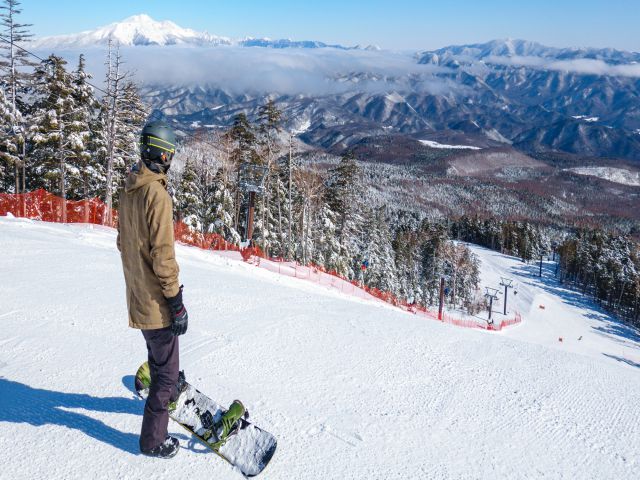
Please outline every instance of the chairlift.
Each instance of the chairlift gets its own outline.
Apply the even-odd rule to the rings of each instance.
[[[265,189],[264,183],[268,172],[268,167],[262,165],[251,163],[245,163],[241,165],[239,173],[239,184],[241,189],[245,192],[253,192],[259,194],[263,194]]]

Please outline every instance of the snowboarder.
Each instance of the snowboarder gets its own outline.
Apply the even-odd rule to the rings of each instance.
[[[171,128],[161,122],[150,122],[142,129],[140,141],[141,159],[132,169],[120,194],[120,200],[117,244],[121,255],[125,279],[129,326],[141,330],[146,342],[151,379],[151,387],[145,406],[140,437],[140,449],[143,454],[161,458],[171,458],[178,452],[179,444],[177,438],[168,435],[168,403],[176,400],[179,375],[179,348],[178,337],[187,331],[188,315],[183,303],[181,286],[178,279],[179,269],[175,258],[172,201],[166,189],[167,183],[166,175],[175,152],[175,135]]]

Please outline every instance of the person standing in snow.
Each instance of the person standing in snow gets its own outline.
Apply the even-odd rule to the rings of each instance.
[[[149,122],[142,131],[140,141],[141,159],[132,169],[120,194],[120,200],[117,245],[121,255],[125,279],[129,326],[141,330],[146,342],[151,379],[151,387],[145,406],[140,438],[140,449],[143,454],[163,458],[171,458],[178,452],[179,444],[177,439],[168,435],[168,404],[176,399],[179,374],[179,347],[178,336],[187,332],[188,316],[182,300],[182,287],[178,281],[179,268],[175,258],[172,201],[166,189],[167,183],[166,175],[175,151],[175,135],[171,128],[161,122]]]

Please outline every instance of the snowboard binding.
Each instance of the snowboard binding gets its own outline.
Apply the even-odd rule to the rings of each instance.
[[[214,437],[216,441],[212,444],[214,449],[218,449],[222,447],[230,436],[236,434],[242,426],[242,421],[247,419],[249,415],[242,402],[238,400],[234,400],[228,409],[216,423],[210,411],[206,412],[199,417],[202,425],[207,431],[205,435],[208,438]]]

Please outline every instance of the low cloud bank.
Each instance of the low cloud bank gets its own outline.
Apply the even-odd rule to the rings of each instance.
[[[333,94],[354,91],[387,91],[395,89],[415,89],[434,94],[451,91],[453,86],[449,80],[438,78],[438,74],[447,73],[448,69],[431,65],[418,65],[412,56],[399,53],[355,50],[347,51],[329,48],[319,49],[279,49],[224,46],[214,48],[164,47],[129,47],[121,49],[125,69],[134,71],[137,80],[145,85],[196,86],[218,87],[235,94],[250,93],[270,93],[296,95],[312,95]],[[84,50],[87,61],[87,68],[98,82],[104,78],[106,52],[100,49]],[[70,68],[75,68],[79,51],[58,52],[68,60]]]
[[[251,48],[236,46],[223,46],[212,48],[184,47],[127,47],[120,49],[125,69],[135,72],[135,79],[144,85],[163,87],[195,87],[219,88],[231,94],[261,95],[266,94],[299,95],[312,96],[352,92],[379,93],[397,91],[426,93],[436,95],[470,95],[469,90],[449,75],[453,70],[432,64],[418,64],[414,55],[385,51],[341,50],[332,48],[312,49],[293,49]],[[511,65],[544,70],[574,72],[578,74],[605,75],[640,78],[640,63],[613,65],[600,60],[588,59],[558,60],[535,56],[492,56],[480,61],[460,56],[465,70],[472,74],[485,75],[492,65]],[[93,75],[95,83],[102,85],[105,73],[105,49],[94,48],[83,50],[87,60],[87,70]],[[80,51],[55,52],[69,60],[69,69],[75,69]],[[49,52],[39,51],[40,56],[47,56]]]
[[[616,76],[640,78],[640,64],[636,63],[629,64],[615,65],[607,63],[601,60],[590,59],[555,60],[547,58],[531,56],[516,56],[508,57],[495,56],[487,57],[484,61],[488,64],[520,66],[545,70],[560,71],[579,74]]]

